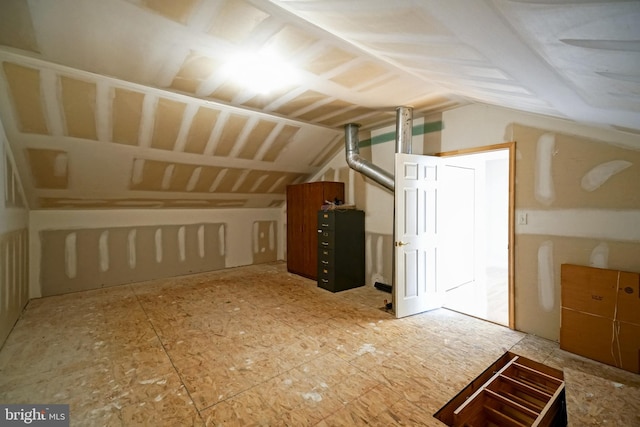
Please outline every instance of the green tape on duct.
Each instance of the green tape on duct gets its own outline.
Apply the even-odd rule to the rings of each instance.
[[[425,123],[421,125],[414,126],[412,129],[412,136],[416,136],[423,135],[428,133],[437,132],[441,131],[444,127],[442,121],[437,121],[435,122]],[[372,137],[372,138],[360,141],[359,143],[359,147],[366,147],[395,140],[395,131],[394,131]]]

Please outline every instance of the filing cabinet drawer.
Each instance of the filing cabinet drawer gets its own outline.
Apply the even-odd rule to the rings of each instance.
[[[323,230],[319,230],[318,239],[318,245],[319,249],[327,248],[328,249],[333,249],[335,244],[335,234],[333,231]]]
[[[318,286],[333,292],[335,288],[335,273],[333,269],[320,267],[318,269]]]
[[[318,212],[318,229],[327,230],[334,230],[335,226],[335,215],[331,212]]]
[[[319,261],[318,267],[321,268],[332,268],[334,263],[333,252],[332,250],[323,248],[319,248],[318,257],[318,263]]]

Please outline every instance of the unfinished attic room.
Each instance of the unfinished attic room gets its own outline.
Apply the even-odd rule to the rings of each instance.
[[[1,0],[0,19],[0,426],[454,426],[459,427],[640,426],[640,1],[557,0]]]

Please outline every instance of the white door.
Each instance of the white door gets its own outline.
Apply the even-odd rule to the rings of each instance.
[[[397,153],[395,167],[395,241],[394,245],[395,273],[393,292],[393,305],[396,317],[404,317],[441,307],[445,292],[437,287],[438,261],[438,200],[439,194],[438,185],[442,159],[436,157]]]

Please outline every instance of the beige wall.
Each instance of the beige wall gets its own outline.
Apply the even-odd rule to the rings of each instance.
[[[560,315],[560,264],[571,263],[640,272],[640,136],[576,124],[571,122],[481,105],[473,105],[445,112],[441,151],[480,146],[516,140],[516,217],[526,213],[527,225],[516,225],[515,248],[515,308],[517,329],[553,340],[559,339]]]
[[[1,123],[0,124],[0,267],[0,346],[2,345],[28,301],[28,212],[24,202],[24,195],[19,177],[16,172],[15,163]]]
[[[227,209],[83,210],[30,211],[30,251],[31,255],[30,298],[133,282],[273,261],[282,258],[278,246],[281,212],[279,208],[269,209]]]

